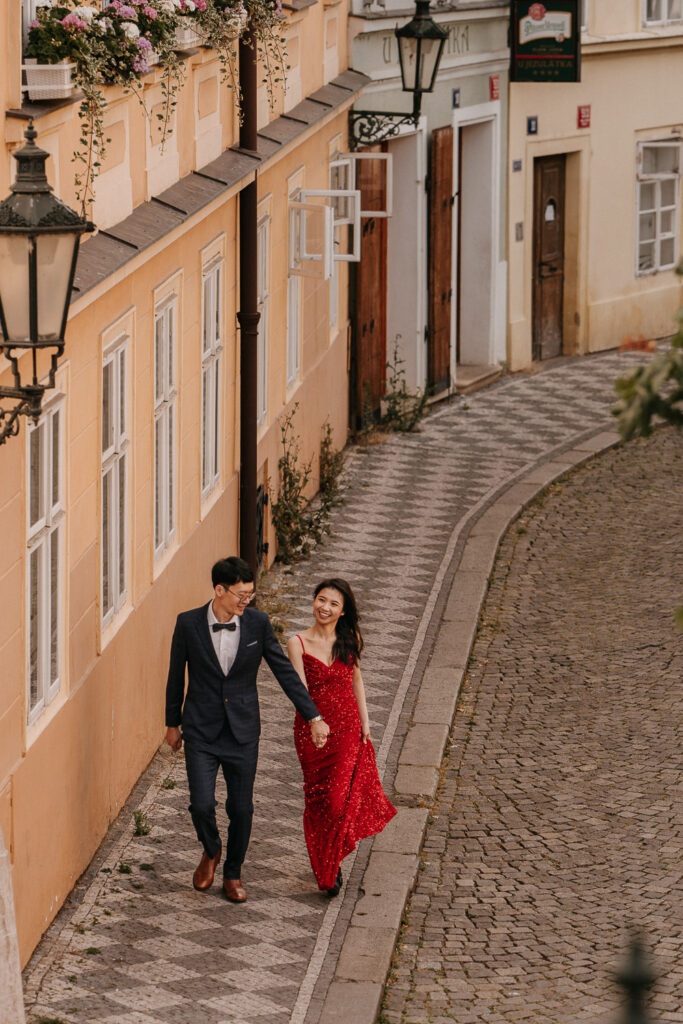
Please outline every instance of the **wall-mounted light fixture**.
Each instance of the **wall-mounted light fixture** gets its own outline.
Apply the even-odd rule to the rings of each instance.
[[[415,14],[411,21],[395,31],[398,44],[399,60],[403,91],[413,92],[413,113],[403,113],[384,111],[350,110],[349,114],[350,144],[353,149],[363,145],[372,145],[399,134],[403,126],[416,126],[420,117],[422,94],[433,90],[447,35],[447,31],[434,22],[429,13],[430,0],[416,0]]]
[[[25,133],[26,144],[13,154],[18,166],[10,196],[0,203],[0,350],[8,359],[14,379],[14,385],[0,387],[0,400],[9,399],[15,403],[10,409],[0,408],[0,445],[19,432],[20,415],[31,416],[35,423],[40,415],[44,391],[55,386],[55,376],[58,360],[63,353],[65,329],[80,239],[84,232],[93,230],[94,226],[51,194],[52,190],[45,173],[45,163],[49,155],[35,144],[37,134],[31,121]],[[39,376],[38,359],[42,350],[52,350],[46,383]],[[28,350],[31,358],[27,361],[22,358]]]

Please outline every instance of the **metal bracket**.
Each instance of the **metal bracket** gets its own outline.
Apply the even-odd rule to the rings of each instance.
[[[390,112],[356,110],[352,109],[349,113],[349,145],[353,152],[360,146],[373,145],[400,134],[401,128],[405,126],[416,127],[419,119],[419,114]]]

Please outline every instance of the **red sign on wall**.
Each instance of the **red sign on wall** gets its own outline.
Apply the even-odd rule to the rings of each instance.
[[[489,86],[490,100],[498,100],[500,97],[500,87],[499,74],[489,75]]]
[[[577,128],[587,128],[591,126],[591,104],[577,107]]]

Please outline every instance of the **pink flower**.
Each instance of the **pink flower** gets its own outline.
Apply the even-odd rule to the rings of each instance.
[[[142,74],[146,73],[150,70],[147,61],[143,55],[135,57],[132,63],[133,65],[133,70],[137,72]]]
[[[87,23],[71,12],[61,20],[61,25],[66,28],[72,28],[76,30],[84,30],[88,28]]]
[[[29,29],[39,28],[41,23],[37,20],[32,20],[29,25]]]
[[[151,42],[144,36],[140,36],[136,42],[139,51],[151,51],[153,48]]]
[[[121,17],[125,19],[137,19],[137,13],[133,7],[126,5],[122,5],[118,7],[118,11]]]
[[[143,9],[143,13],[152,20],[154,20],[158,17],[158,13],[155,8],[150,7],[146,5]]]
[[[197,10],[201,11],[205,11],[207,7],[206,0],[195,0],[195,5]]]

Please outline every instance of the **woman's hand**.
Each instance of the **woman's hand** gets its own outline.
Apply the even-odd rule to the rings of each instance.
[[[361,730],[362,742],[366,743],[369,738],[370,740],[370,724],[368,720],[364,720],[366,721],[361,721]]]

